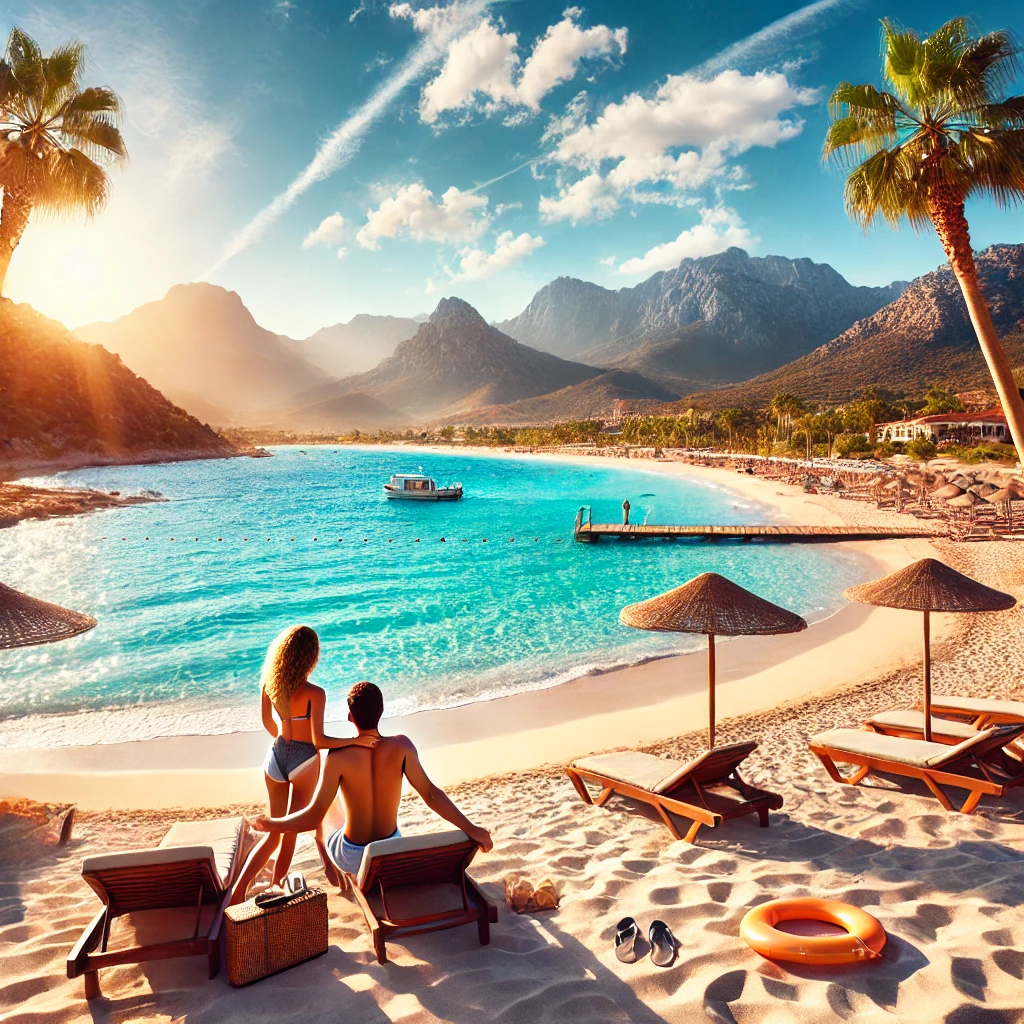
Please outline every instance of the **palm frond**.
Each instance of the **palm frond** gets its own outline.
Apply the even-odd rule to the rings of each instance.
[[[827,133],[823,151],[823,158],[837,163],[843,166],[851,166],[861,161],[879,149],[893,145],[898,141],[895,122],[878,121],[867,118],[850,115],[838,119],[831,124]]]
[[[116,126],[95,116],[86,118],[80,116],[75,122],[64,121],[61,133],[66,139],[75,144],[94,161],[109,160],[111,156],[123,159],[127,157],[127,151],[122,135]]]
[[[965,185],[963,191],[964,195],[978,194],[987,196],[1001,206],[1015,205],[1024,201],[1024,129],[1005,130],[996,136],[974,131],[965,134],[951,153],[951,159],[957,161]]]
[[[0,60],[0,110],[6,109],[11,100],[17,93],[20,87],[12,69],[9,63],[5,60]]]
[[[922,80],[925,57],[924,45],[916,32],[898,27],[891,19],[882,19],[882,49],[884,74],[898,98],[913,106],[920,106],[927,99]]]
[[[950,94],[961,105],[977,105],[992,101],[1005,89],[1011,87],[1021,70],[1020,45],[1012,34],[1006,31],[999,31],[974,40],[965,48],[958,67],[950,77]]]
[[[80,42],[74,42],[59,48],[43,59],[43,72],[46,83],[41,103],[41,110],[44,115],[49,115],[71,96],[77,92],[79,72],[83,61],[84,47]]]
[[[93,216],[103,207],[109,197],[110,181],[105,170],[76,147],[66,150],[52,150],[45,161],[47,165],[46,185],[35,193],[35,201],[40,208],[57,215],[66,215],[83,210],[87,216]]]
[[[7,61],[24,94],[37,100],[41,99],[45,86],[45,79],[42,54],[38,44],[22,30],[16,27],[11,30],[7,48]]]
[[[65,107],[65,114],[109,112],[119,118],[121,114],[121,105],[118,96],[110,89],[103,87],[90,87],[76,93],[67,103]]]

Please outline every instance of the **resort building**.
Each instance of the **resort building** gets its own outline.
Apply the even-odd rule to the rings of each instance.
[[[972,413],[944,413],[918,417],[913,419],[877,424],[876,435],[880,440],[907,442],[922,437],[937,442],[945,440],[977,443],[982,441],[1005,442],[1008,438],[1006,419],[1000,409],[991,409],[980,412]]]

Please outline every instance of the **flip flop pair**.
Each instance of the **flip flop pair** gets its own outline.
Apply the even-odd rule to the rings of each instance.
[[[674,961],[676,954],[676,941],[669,927],[663,921],[655,920],[650,923],[648,936],[650,947],[650,956],[653,963],[660,967],[669,967]],[[637,941],[641,935],[640,929],[632,917],[626,917],[616,925],[615,940],[615,954],[622,963],[632,963],[643,957],[636,947]]]

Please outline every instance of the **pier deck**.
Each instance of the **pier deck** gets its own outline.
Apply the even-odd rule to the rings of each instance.
[[[578,517],[574,532],[575,540],[581,542],[595,542],[605,539],[630,540],[655,539],[692,539],[710,541],[729,540],[747,542],[818,543],[928,537],[935,537],[935,531],[921,526],[888,527],[758,525],[697,525],[599,524],[582,521]]]

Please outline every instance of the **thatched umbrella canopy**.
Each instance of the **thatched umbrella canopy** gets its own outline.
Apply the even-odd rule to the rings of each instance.
[[[1016,482],[1009,483],[1011,484],[987,494],[985,500],[991,504],[1004,506],[1009,529],[1013,530],[1013,502],[1018,501],[1024,498],[1024,493]]]
[[[708,740],[709,750],[715,746],[715,636],[768,635],[796,632],[806,628],[807,624],[803,618],[758,596],[716,573],[703,573],[679,587],[653,598],[622,608],[619,618],[622,623],[633,628],[655,631],[702,633],[708,636],[708,653],[709,719]]]
[[[945,499],[956,497],[963,493],[963,489],[952,483],[946,483],[931,491],[931,496],[936,498]]]
[[[93,617],[30,596],[0,583],[0,648],[13,648],[54,642],[69,638],[92,629],[97,623]]]
[[[936,559],[926,558],[875,581],[848,588],[844,593],[848,599],[870,605],[920,611],[924,612],[924,695],[925,739],[931,742],[931,692],[930,613],[934,611],[949,612],[974,612],[1007,610],[1017,603],[1013,596],[986,586],[960,573]]]
[[[960,474],[953,477],[949,482],[959,487],[963,490],[966,490],[976,482],[971,478]]]

